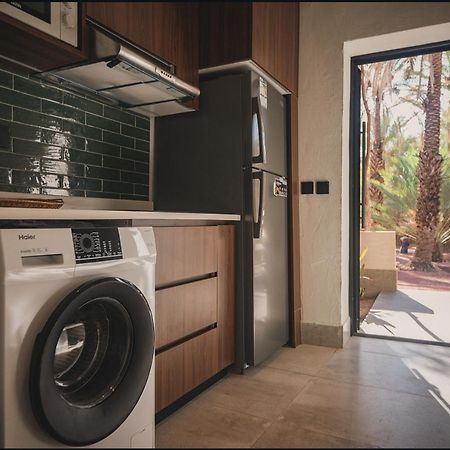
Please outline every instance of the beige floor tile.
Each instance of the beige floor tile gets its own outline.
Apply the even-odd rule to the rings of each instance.
[[[156,426],[156,448],[249,448],[272,423],[260,418],[239,413],[218,407],[205,405],[197,406],[195,400],[188,405],[175,413]]]
[[[352,352],[340,350],[336,352],[328,362],[318,371],[317,376],[343,382],[360,384],[388,389],[415,394],[428,396],[430,386],[423,378],[417,376],[400,357],[382,354],[366,352]]]
[[[256,442],[253,446],[255,448],[367,448],[367,445],[350,440],[305,429],[298,426],[298,424],[286,420],[273,423]]]
[[[296,348],[282,348],[262,365],[274,368],[310,375],[315,375],[332,356],[336,350],[332,348],[317,346],[305,345],[301,345]]]
[[[213,405],[271,420],[277,419],[312,378],[306,375],[281,370],[267,367],[248,369],[244,375],[230,375],[203,393],[198,399],[197,404],[208,405]]]
[[[383,389],[353,384],[332,382],[327,380],[315,379],[308,385],[294,401],[285,413],[285,418],[302,428],[347,439],[365,444],[384,447],[450,447],[450,414],[435,398],[395,392]]]

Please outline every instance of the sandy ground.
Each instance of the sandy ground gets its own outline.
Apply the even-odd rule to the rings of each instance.
[[[410,249],[409,254],[401,254],[397,251],[398,282],[398,287],[413,288],[417,289],[450,290],[450,254],[448,253],[444,254],[444,262],[435,264],[438,270],[437,272],[420,272],[409,270],[405,270],[409,265],[414,253],[415,248],[414,247]]]

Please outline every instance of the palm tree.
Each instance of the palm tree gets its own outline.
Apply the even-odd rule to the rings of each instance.
[[[432,263],[433,253],[435,249],[435,238],[439,222],[441,175],[443,159],[439,151],[440,141],[440,106],[442,66],[442,53],[435,53],[430,56],[431,61],[430,74],[428,81],[427,94],[425,101],[425,122],[424,143],[419,155],[419,160],[417,172],[418,180],[418,193],[416,211],[417,245],[411,265],[415,270],[426,271],[435,271]]]

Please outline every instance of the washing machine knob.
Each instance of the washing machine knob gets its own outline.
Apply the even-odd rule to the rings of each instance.
[[[95,242],[93,237],[89,234],[84,234],[80,237],[79,242],[81,250],[85,253],[89,253],[93,251],[95,246]]]

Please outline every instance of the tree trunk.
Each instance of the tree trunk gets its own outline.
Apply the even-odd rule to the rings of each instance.
[[[428,82],[427,95],[425,107],[425,122],[424,143],[419,155],[419,160],[417,172],[418,178],[418,193],[416,210],[417,244],[416,250],[411,265],[415,270],[426,271],[432,271],[436,270],[432,264],[433,252],[435,248],[435,238],[439,219],[442,158],[439,152],[440,138],[440,106],[442,63],[442,53],[431,54],[431,61],[430,76]]]
[[[385,182],[381,174],[381,172],[385,167],[383,156],[383,140],[381,134],[381,94],[377,92],[375,99],[374,131],[374,138],[370,161],[370,180],[375,180],[381,183]],[[378,209],[379,206],[383,204],[384,199],[383,194],[379,188],[371,184],[369,187],[369,191],[370,199],[375,210]]]

